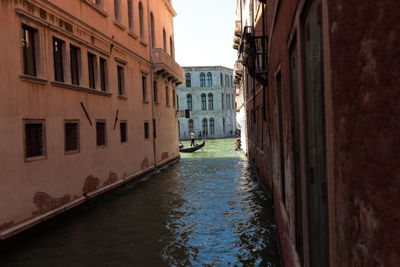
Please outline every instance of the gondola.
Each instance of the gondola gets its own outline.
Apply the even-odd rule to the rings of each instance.
[[[189,153],[197,151],[197,150],[202,148],[202,146],[203,148],[205,144],[205,140],[203,140],[203,142],[192,147],[184,148],[178,150],[182,153]]]

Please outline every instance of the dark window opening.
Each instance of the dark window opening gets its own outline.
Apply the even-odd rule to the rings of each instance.
[[[62,82],[64,82],[64,78],[63,61],[63,50],[65,42],[59,39],[55,38],[53,38],[53,49],[54,69],[54,75],[55,81]]]
[[[156,121],[157,120],[153,119],[153,138],[156,139],[157,138],[156,127]]]
[[[102,121],[98,121],[97,123],[96,121],[96,140],[97,146],[105,146],[106,144],[106,123]]]
[[[133,13],[133,7],[132,0],[128,0],[128,19],[129,31],[133,31],[134,22]]]
[[[158,88],[157,81],[153,81],[153,86],[154,102],[157,103],[158,103]]]
[[[23,70],[24,74],[28,75],[35,76],[37,75],[36,64],[36,46],[35,39],[37,32],[38,31],[34,29],[24,25],[22,27],[22,36],[23,58]]]
[[[79,149],[79,127],[78,122],[66,122],[64,126],[65,136],[65,151],[68,152],[78,151]]]
[[[105,59],[101,58],[100,59],[100,81],[101,91],[106,91],[107,89],[107,63]]]
[[[121,143],[123,143],[127,142],[128,137],[127,136],[127,123],[125,122],[120,122],[120,137]]]
[[[117,72],[118,88],[118,94],[121,95],[121,96],[125,94],[124,85],[124,74],[123,67],[121,66],[117,66]]]
[[[149,124],[150,123],[146,122],[144,124],[144,138],[147,139],[149,138]]]
[[[190,73],[186,73],[185,77],[186,79],[186,87],[191,87],[191,74]]]
[[[166,98],[166,106],[169,107],[170,105],[169,93],[169,89],[167,85],[165,88]]]
[[[70,47],[70,54],[71,72],[71,83],[75,85],[79,85],[80,83],[79,77],[80,73],[79,68],[80,68],[79,64],[80,52],[80,48],[72,45]]]
[[[147,100],[147,80],[146,76],[142,75],[142,96],[144,101]]]
[[[88,63],[89,81],[89,88],[94,89],[96,88],[95,75],[95,71],[96,57],[94,54],[88,53]]]

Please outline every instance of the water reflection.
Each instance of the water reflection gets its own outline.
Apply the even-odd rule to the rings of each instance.
[[[79,209],[64,217],[49,227],[37,231],[21,243],[0,254],[1,266],[233,266],[280,266],[272,204],[270,199],[262,190],[255,179],[253,171],[241,153],[233,151],[234,139],[207,142],[205,149],[192,154],[185,154],[179,163],[160,173],[133,185],[129,185],[91,203],[88,207]]]

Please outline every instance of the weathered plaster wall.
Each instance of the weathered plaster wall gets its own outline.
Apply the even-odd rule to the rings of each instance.
[[[328,1],[329,32],[332,76],[331,81],[334,152],[333,150],[334,164],[335,193],[336,239],[338,266],[400,266],[399,240],[400,232],[399,224],[400,220],[398,205],[400,198],[400,190],[398,184],[400,180],[400,166],[398,160],[400,152],[399,144],[400,112],[399,106],[400,92],[400,23],[400,1],[362,1],[342,1]]]

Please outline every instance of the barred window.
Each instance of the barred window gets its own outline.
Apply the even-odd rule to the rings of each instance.
[[[96,124],[96,140],[97,146],[106,146],[107,142],[106,141],[106,122],[104,121],[97,121]]]
[[[31,158],[35,157],[44,156],[45,154],[45,149],[44,126],[44,120],[26,120],[24,121],[25,141],[25,158]]]
[[[120,124],[120,137],[121,143],[123,143],[127,142],[128,139],[127,134],[127,122],[125,121],[121,121]]]
[[[65,151],[68,152],[78,152],[79,150],[79,125],[77,121],[66,121],[64,125],[65,143]]]

